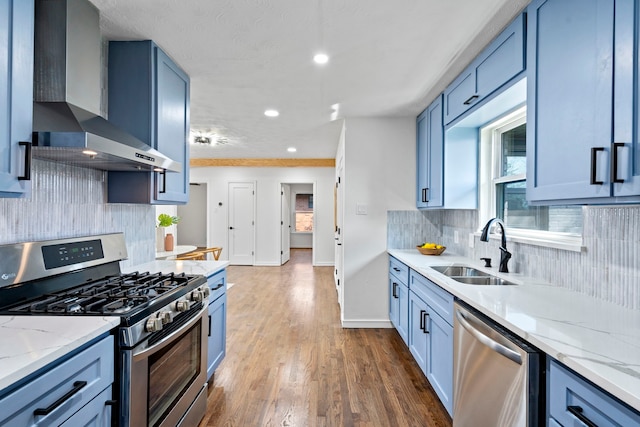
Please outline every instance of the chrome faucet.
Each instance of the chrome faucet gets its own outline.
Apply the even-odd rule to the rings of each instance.
[[[489,220],[483,229],[480,239],[481,241],[488,242],[489,236],[489,231],[491,227],[494,222],[500,226],[501,230],[501,245],[500,247],[501,253],[499,271],[500,272],[508,273],[508,268],[507,264],[512,255],[511,253],[507,251],[506,244],[506,236],[504,223],[498,218],[494,218]]]

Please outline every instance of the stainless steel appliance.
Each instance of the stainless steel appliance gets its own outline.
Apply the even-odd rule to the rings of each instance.
[[[454,398],[453,425],[457,427],[535,427],[544,425],[544,358],[541,352],[484,316],[476,310],[461,302],[455,302],[454,321]]]
[[[155,272],[120,273],[119,261],[127,257],[123,234],[114,234],[0,246],[0,314],[27,315],[120,316],[120,328],[115,331],[117,346],[114,350],[117,356],[114,393],[116,397],[114,419],[119,426],[196,426],[206,413],[208,309],[208,298],[210,291],[204,276]]]

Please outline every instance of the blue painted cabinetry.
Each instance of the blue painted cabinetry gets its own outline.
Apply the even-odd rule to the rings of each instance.
[[[600,427],[627,426],[635,426],[640,425],[640,414],[612,397],[580,376],[553,359],[549,359],[547,386],[547,401],[549,426],[569,427],[581,425],[596,425]]]
[[[525,37],[526,15],[520,15],[489,45],[477,57],[447,88],[444,93],[444,123],[448,124],[476,105],[487,99],[490,95],[525,69],[525,53],[524,49]]]
[[[390,256],[389,282],[390,320],[397,330],[404,342],[408,345],[409,301],[408,274],[408,267],[394,258]]]
[[[29,194],[31,189],[30,175],[33,89],[34,19],[34,0],[0,0],[0,160],[0,197],[22,197]]]
[[[637,36],[638,10],[634,0],[534,0],[528,8],[528,54],[527,199],[540,204],[565,203],[609,203],[620,197],[631,197],[622,201],[637,201],[640,194],[640,150],[638,146],[638,126],[634,126],[638,119],[638,88],[633,76],[638,71]]]
[[[423,276],[411,270],[409,281],[409,348],[416,361],[421,368],[449,414],[452,414],[453,402],[453,296]]]
[[[0,425],[8,427],[39,426],[84,426],[88,425],[107,427],[111,426],[112,408],[108,403],[112,398],[112,384],[114,380],[114,341],[112,336],[107,336],[89,347],[67,357],[63,360],[54,362],[50,366],[23,385],[4,396],[0,396]]]
[[[108,172],[108,202],[123,203],[182,204],[188,202],[189,178],[189,146],[188,142],[189,118],[190,81],[188,75],[181,69],[152,41],[111,41],[109,45],[109,120],[172,159],[181,163],[183,170],[179,173],[170,173]]]
[[[226,314],[227,304],[226,289],[227,285],[226,276],[226,270],[222,270],[207,278],[207,281],[211,291],[209,301],[209,318],[208,351],[207,378],[210,379],[226,354]]]
[[[417,119],[417,156],[417,208],[443,207],[443,153],[444,139],[443,114],[443,98],[441,94],[432,103]]]

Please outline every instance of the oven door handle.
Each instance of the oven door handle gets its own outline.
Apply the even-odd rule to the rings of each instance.
[[[208,305],[203,305],[202,309],[192,318],[180,328],[167,336],[152,346],[144,349],[138,352],[133,353],[133,358],[136,359],[145,358],[169,345],[173,344],[172,339],[194,325],[203,318],[203,314],[207,312],[208,308]]]

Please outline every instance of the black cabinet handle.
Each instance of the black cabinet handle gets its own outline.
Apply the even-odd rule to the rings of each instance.
[[[47,415],[63,404],[63,403],[69,399],[87,385],[87,381],[77,381],[73,383],[73,388],[59,399],[46,408],[38,408],[34,410],[34,415],[38,416],[39,415]]]
[[[574,416],[584,424],[588,427],[599,427],[594,423],[586,417],[583,413],[583,409],[579,406],[567,406],[567,410]]]
[[[397,272],[400,272],[401,270],[399,268],[395,267],[393,267],[393,270]]]
[[[625,181],[624,179],[620,179],[617,177],[618,173],[618,153],[620,148],[624,148],[625,144],[623,143],[613,143],[612,164],[612,177],[611,179],[613,183],[624,183]]]
[[[224,286],[224,283],[222,283],[220,284],[214,288],[212,288],[212,291],[215,291],[219,289]]]
[[[420,310],[420,329],[424,331],[422,332],[426,332],[425,329],[425,318],[424,316],[426,312],[425,310]]]
[[[427,329],[427,319],[429,315],[425,310],[423,317],[424,315],[423,328],[424,333],[429,334],[429,331]]]
[[[475,101],[480,96],[476,95],[473,95],[465,101],[464,102],[463,104],[465,105],[469,105]]]
[[[605,150],[605,147],[591,147],[591,157],[590,180],[590,185],[602,185],[605,183],[602,181],[598,181],[596,177],[597,159],[597,153]]]
[[[32,154],[32,143],[28,141],[19,141],[19,145],[25,147],[25,154],[24,171],[24,175],[18,177],[18,180],[30,180],[31,166]]]
[[[427,197],[427,195],[428,187],[422,189],[422,202],[426,202],[425,203],[429,201]]]
[[[166,171],[161,171],[163,172],[158,172],[161,178],[161,188],[159,191],[159,193],[166,193]]]
[[[392,296],[397,299],[398,297],[396,291],[396,289],[397,283],[393,282],[392,285]]]
[[[211,337],[212,325],[212,318],[210,314],[208,317],[208,337]]]

